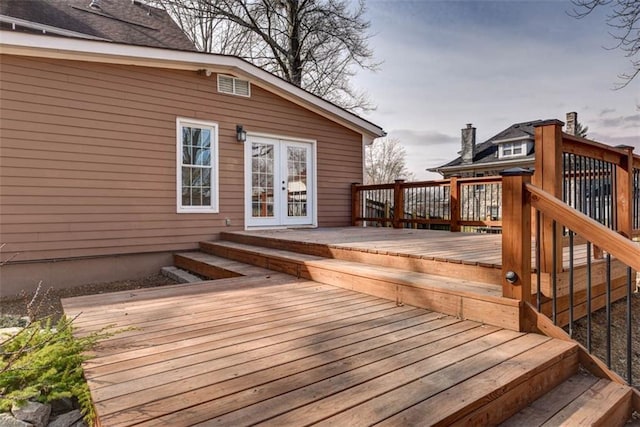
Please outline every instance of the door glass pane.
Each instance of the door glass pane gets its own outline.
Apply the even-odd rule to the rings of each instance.
[[[290,145],[287,149],[287,215],[290,217],[303,217],[307,216],[307,149],[303,147],[292,147]]]
[[[252,217],[274,217],[274,178],[273,174],[274,152],[274,145],[270,144],[253,142],[252,145],[252,186],[251,190],[252,204]]]

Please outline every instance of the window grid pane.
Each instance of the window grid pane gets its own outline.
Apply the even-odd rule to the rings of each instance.
[[[252,217],[273,217],[275,213],[274,208],[274,154],[274,147],[272,144],[258,143],[252,143]]]
[[[202,207],[211,206],[212,202],[211,193],[212,184],[211,180],[212,174],[211,129],[207,128],[200,128],[189,126],[183,126],[181,134],[182,136],[182,150],[181,185],[182,189],[181,194],[181,205],[184,207]]]

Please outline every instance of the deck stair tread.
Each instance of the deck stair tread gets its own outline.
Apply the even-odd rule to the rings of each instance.
[[[501,288],[497,286],[465,279],[454,279],[432,274],[410,271],[398,268],[327,258],[284,250],[262,247],[227,241],[217,241],[213,242],[203,242],[201,246],[203,250],[207,251],[213,248],[230,249],[256,254],[273,259],[295,263],[324,267],[335,271],[346,272],[364,277],[373,277],[393,283],[401,283],[418,287],[436,287],[454,292],[466,292],[488,297],[501,297]]]
[[[442,313],[506,328],[517,329],[519,301],[502,297],[500,286],[458,278],[449,278],[434,274],[424,273],[383,265],[376,265],[301,253],[281,249],[228,241],[214,241],[212,242],[200,242],[200,249],[204,252],[298,277],[348,289],[395,301],[399,305],[406,304],[437,311]]]
[[[582,372],[574,375],[502,423],[502,427],[533,426],[586,425],[606,425],[610,426],[623,425],[629,420],[629,414],[631,410],[631,398],[632,390],[627,386],[615,383],[605,379],[600,379]]]
[[[225,232],[220,235],[221,240],[271,248],[288,248],[296,252],[369,264],[391,266],[401,266],[404,270],[435,274],[445,277],[457,273],[474,277],[474,280],[492,284],[500,281],[499,269],[501,263],[500,240],[494,236],[484,239],[480,234],[466,234],[457,236],[453,244],[450,232],[430,232],[429,239],[425,239],[415,230],[396,230],[391,234],[385,235],[378,230],[355,227],[358,231],[354,234],[353,228],[321,229],[312,235],[307,231],[286,230],[282,232]],[[480,248],[477,244],[480,240],[484,243]]]
[[[272,270],[214,255],[199,251],[192,251],[190,252],[183,252],[174,254],[174,262],[177,266],[194,272],[211,279],[216,279],[232,277],[270,274]]]

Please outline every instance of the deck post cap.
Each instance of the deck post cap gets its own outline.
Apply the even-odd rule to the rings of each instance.
[[[556,119],[551,119],[547,120],[543,120],[533,124],[534,128],[542,126],[552,125],[556,125],[561,127],[565,125],[565,123],[560,120]]]

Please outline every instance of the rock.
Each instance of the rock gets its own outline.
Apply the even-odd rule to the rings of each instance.
[[[31,424],[17,419],[8,413],[0,413],[0,427],[33,427],[33,425]]]
[[[14,405],[11,411],[16,419],[30,423],[37,427],[46,427],[48,423],[51,410],[51,406],[35,402],[29,402],[19,407]]]
[[[51,416],[64,414],[78,408],[75,404],[73,399],[68,398],[62,398],[49,402],[52,408],[51,412]]]
[[[57,417],[56,419],[49,423],[47,427],[74,427],[78,425],[78,422],[85,422],[81,420],[83,417],[80,411],[76,409],[70,412],[68,412]]]

